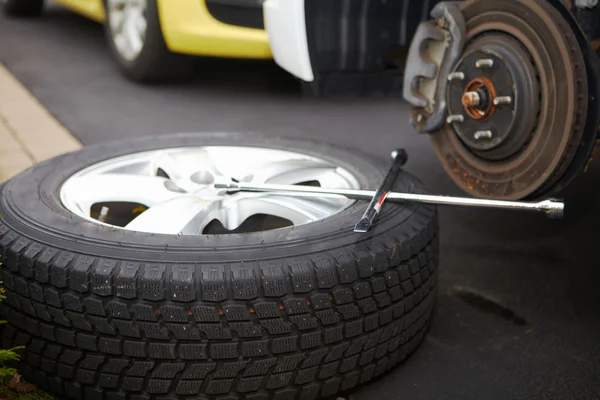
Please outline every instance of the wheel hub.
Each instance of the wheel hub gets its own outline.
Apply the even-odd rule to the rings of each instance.
[[[497,34],[487,34],[472,42],[455,69],[453,76],[465,77],[462,79],[453,79],[449,84],[447,94],[448,111],[451,116],[462,116],[454,119],[453,130],[468,149],[485,160],[496,160],[505,159],[518,153],[529,140],[537,120],[537,116],[540,105],[537,72],[530,57],[519,42],[507,35]]]
[[[492,115],[495,109],[494,101],[496,97],[496,93],[494,85],[490,80],[484,77],[479,77],[471,81],[466,87],[462,97],[462,103],[466,113],[472,118],[477,120],[486,119]]]

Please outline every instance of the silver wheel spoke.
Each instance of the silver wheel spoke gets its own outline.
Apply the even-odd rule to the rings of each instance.
[[[337,199],[298,197],[293,197],[284,195],[262,194],[249,194],[247,195],[242,195],[235,200],[234,204],[227,208],[225,214],[221,219],[225,227],[231,230],[236,228],[243,222],[252,215],[264,213],[286,219],[290,221],[295,225],[299,225],[308,220],[314,221],[326,218],[336,212],[347,200]]]
[[[119,34],[123,32],[123,30],[125,22],[125,16],[123,12],[115,11],[111,16],[110,20],[109,21],[111,29],[115,34]]]
[[[260,165],[254,175],[253,182],[260,183],[287,184],[295,184],[308,181],[328,181],[329,174],[335,174],[335,167],[318,161],[297,159],[299,160],[291,160],[270,162]],[[339,175],[336,175],[338,183],[339,185]],[[325,187],[327,185],[321,184]]]
[[[75,179],[69,182],[67,187],[69,191],[69,200],[77,203],[83,212],[88,212],[92,204],[103,202],[127,202],[140,203],[149,207],[155,204],[169,200],[183,194],[167,189],[168,180],[160,177],[151,177],[135,175],[117,174],[103,174],[94,176],[83,176]]]
[[[221,175],[206,150],[192,154],[162,154],[151,163],[151,174],[156,174],[159,169],[165,172],[171,180],[181,187],[191,191],[197,189],[199,185],[212,185],[216,176]]]
[[[137,31],[140,38],[145,38],[147,26],[147,22],[145,18],[141,13],[136,19],[135,22],[135,26]]]
[[[200,234],[204,228],[214,217],[212,216],[218,209],[218,205],[219,201],[211,200],[204,200],[194,196],[185,196],[170,200],[152,207],[147,210],[128,224],[124,228],[136,231],[167,234]]]
[[[321,187],[338,188],[344,188],[348,187],[348,183],[341,180],[339,174],[337,174],[336,169],[332,167],[324,167],[320,168],[308,168],[300,169],[281,174],[268,179],[266,183],[277,184],[298,184],[303,182],[318,181]]]
[[[175,180],[190,179],[192,175],[199,171],[207,171],[214,175],[220,175],[220,173],[216,167],[208,152],[204,150],[190,154],[174,154],[164,153],[157,157],[153,162],[154,170],[162,169],[171,179]]]
[[[116,49],[121,56],[127,60],[133,60],[139,55],[143,48],[146,37],[147,23],[145,16],[145,11],[147,7],[147,0],[108,0],[107,7],[108,22]]]
[[[127,36],[130,50],[134,53],[139,53],[143,45],[142,38],[141,38],[136,26],[136,15],[130,15],[127,20],[125,27],[125,33]]]

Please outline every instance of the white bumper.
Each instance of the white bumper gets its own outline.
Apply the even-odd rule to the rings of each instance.
[[[304,6],[304,0],[266,0],[263,4],[265,25],[269,38],[271,50],[276,63],[285,70],[305,81],[310,82],[314,81],[314,76],[311,64],[307,41]]]

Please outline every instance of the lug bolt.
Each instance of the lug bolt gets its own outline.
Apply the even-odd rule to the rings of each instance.
[[[481,60],[477,60],[475,65],[477,69],[478,68],[492,68],[494,64],[494,61],[491,59],[479,59]]]
[[[458,80],[463,81],[465,78],[465,74],[462,72],[453,72],[448,75],[448,81]]]
[[[491,131],[489,130],[485,130],[487,131],[477,131],[474,136],[475,140],[487,139],[491,139],[493,135]]]
[[[474,107],[479,105],[481,101],[481,97],[477,91],[468,91],[463,94],[462,101],[463,105],[469,107]]]
[[[509,96],[499,96],[501,97],[496,97],[493,101],[495,106],[502,105],[510,105],[512,102],[512,98]]]
[[[447,117],[446,122],[449,124],[456,123],[460,123],[464,122],[464,116],[459,114],[455,114],[457,115],[451,115]]]

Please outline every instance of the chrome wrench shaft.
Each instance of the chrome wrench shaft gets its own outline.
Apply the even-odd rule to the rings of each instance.
[[[498,209],[532,211],[542,212],[552,218],[562,218],[564,210],[564,203],[558,200],[550,199],[537,202],[526,202],[494,200],[433,195],[411,193],[391,192],[386,197],[386,202],[413,202],[440,205],[465,206],[483,208],[494,208]],[[371,201],[376,194],[374,190],[335,189],[295,185],[257,184],[240,182],[226,184],[216,183],[215,188],[226,189],[230,192],[268,192],[280,195],[313,197],[319,195],[326,197],[338,197],[342,196],[350,199]]]

